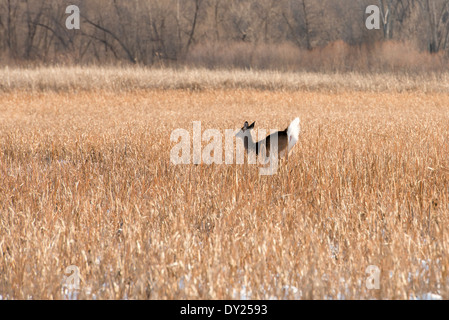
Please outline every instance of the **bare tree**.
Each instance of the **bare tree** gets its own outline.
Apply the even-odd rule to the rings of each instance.
[[[18,9],[18,5],[15,1],[7,0],[7,9],[6,40],[9,53],[13,58],[17,58],[17,44],[16,23],[17,13]]]
[[[421,2],[421,5],[425,12],[428,21],[429,33],[429,42],[428,49],[430,53],[436,53],[440,51],[440,49],[446,49],[447,45],[448,34],[449,24],[449,1],[434,1],[426,0]]]

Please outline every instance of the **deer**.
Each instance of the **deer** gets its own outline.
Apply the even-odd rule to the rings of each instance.
[[[265,138],[257,142],[253,141],[251,133],[247,130],[252,130],[255,125],[254,121],[250,126],[248,122],[249,121],[245,121],[244,126],[236,133],[236,137],[243,140],[245,149],[247,153],[250,151],[254,151],[257,157],[260,154],[262,149],[265,148],[266,154],[267,157],[272,156],[270,152],[272,148],[272,142],[277,134],[277,139],[278,159],[284,158],[288,161],[288,157],[299,138],[300,126],[300,122],[299,118],[295,118],[291,123],[286,129],[282,131],[278,131],[269,135]]]

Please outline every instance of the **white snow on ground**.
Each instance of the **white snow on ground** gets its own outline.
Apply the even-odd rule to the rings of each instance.
[[[443,300],[442,296],[440,295],[429,292],[427,293],[425,293],[418,296],[410,295],[410,300]]]
[[[288,284],[282,284],[281,291],[275,290],[279,293],[273,295],[273,289],[270,285],[268,288],[260,287],[258,292],[242,283],[241,288],[229,288],[232,299],[241,300],[250,300],[259,297],[270,300],[281,300],[292,299],[299,300],[303,298],[303,293],[299,286]],[[353,284],[350,279],[345,279],[341,277],[334,290],[322,298],[326,300],[346,300],[348,295],[351,296],[352,287],[362,288],[365,283],[364,279],[360,280]],[[429,286],[429,279],[426,274],[431,271],[432,261],[428,260],[420,260],[417,269],[408,273],[407,282],[413,284],[419,281]],[[89,297],[94,300],[98,298],[97,294],[93,292],[91,286],[82,284],[79,290],[74,289],[69,286],[62,286],[61,293],[64,299],[71,300],[78,300],[81,293],[85,294]],[[439,280],[435,285],[435,290],[428,288],[433,291],[412,293],[409,296],[409,300],[443,300],[443,296],[440,293],[440,288],[444,286],[444,281]],[[189,272],[178,279],[178,289],[183,292],[192,280],[190,269],[192,268],[189,264],[188,268]],[[338,246],[330,246],[331,255],[335,255],[338,250]],[[394,277],[395,270],[386,271],[390,279]],[[105,291],[109,285],[105,282],[98,293]],[[0,294],[0,300],[10,299],[9,295]],[[323,273],[322,280],[328,282],[328,275]],[[239,278],[244,276],[243,270],[238,270]],[[101,259],[97,258],[96,263],[100,265]],[[279,274],[273,276],[277,279],[281,277]],[[123,299],[130,298],[125,294]],[[275,286],[281,285],[275,281]],[[445,280],[449,283],[449,278]]]

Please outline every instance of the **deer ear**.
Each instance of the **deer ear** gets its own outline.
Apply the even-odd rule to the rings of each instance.
[[[249,129],[253,129],[255,124],[255,122],[254,122],[247,128]]]

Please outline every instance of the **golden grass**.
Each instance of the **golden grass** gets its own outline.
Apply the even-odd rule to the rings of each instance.
[[[32,92],[59,91],[82,91],[103,90],[115,92],[119,91],[124,92],[142,89],[178,89],[201,90],[228,89],[252,89],[276,91],[298,91],[343,92],[347,91],[380,92],[413,92],[417,91],[429,93],[438,92],[449,92],[449,73],[445,72],[435,73],[342,73],[286,72],[275,71],[191,69],[187,68],[179,69],[163,69],[139,67],[83,67],[79,66],[63,67],[54,66],[50,67],[23,68],[7,67],[0,68],[0,92],[10,92],[16,90],[24,90]]]
[[[337,92],[275,91],[211,89],[200,91],[178,90],[140,90],[119,93],[106,90],[71,92],[36,92],[15,89],[0,95],[0,293],[1,299],[63,299],[68,297],[61,289],[65,268],[72,264],[79,267],[82,280],[76,299],[241,299],[296,299],[407,299],[430,292],[448,298],[449,239],[448,194],[449,180],[448,139],[449,129],[449,94],[414,92]],[[171,165],[169,157],[171,147],[170,134],[174,128],[192,129],[192,121],[202,121],[202,130],[239,128],[245,120],[255,121],[259,129],[284,128],[297,115],[301,120],[301,137],[288,164],[276,176],[259,177],[257,167],[246,165]],[[369,264],[381,268],[381,290],[368,290],[365,285]]]

